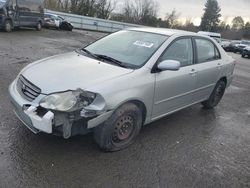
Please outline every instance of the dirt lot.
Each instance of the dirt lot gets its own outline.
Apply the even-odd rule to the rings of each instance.
[[[0,187],[108,187],[176,187],[180,188],[187,187],[194,187],[229,188],[250,187],[250,59],[244,59],[235,54],[231,54],[237,61],[235,76],[232,86],[228,89],[220,105],[214,110],[209,111],[202,109],[199,104],[171,115],[144,128],[135,144],[123,151],[114,153],[104,153],[100,151],[94,142],[91,134],[84,136],[79,136],[66,140],[62,138],[44,134],[35,135],[26,128],[22,124],[14,115],[8,96],[8,86],[22,68],[32,61],[56,54],[71,51],[87,44],[104,35],[103,33],[80,31],[69,32],[48,30],[37,32],[33,30],[21,30],[10,33],[0,32],[0,170]]]

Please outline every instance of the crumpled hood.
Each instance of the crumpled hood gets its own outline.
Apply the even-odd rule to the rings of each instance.
[[[25,78],[35,85],[41,89],[43,94],[49,94],[55,92],[79,89],[77,88],[85,89],[96,84],[100,84],[105,81],[133,72],[133,70],[124,68],[109,64],[101,62],[97,60],[81,55],[76,52],[71,52],[64,54],[55,56],[38,61],[27,66],[21,73]]]

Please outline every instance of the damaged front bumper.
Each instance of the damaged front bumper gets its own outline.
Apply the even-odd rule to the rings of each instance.
[[[86,110],[80,110],[72,112],[64,112],[52,111],[44,109],[38,106],[38,100],[45,96],[38,97],[37,101],[31,102],[26,101],[18,92],[15,87],[14,81],[9,87],[9,91],[12,103],[14,107],[14,111],[18,118],[22,121],[24,125],[28,128],[34,133],[44,132],[50,134],[54,134],[63,136],[64,138],[68,138],[75,135],[81,134],[85,134],[91,131],[95,127],[101,124],[105,121],[112,115],[113,111],[104,111],[94,114],[90,111]]]

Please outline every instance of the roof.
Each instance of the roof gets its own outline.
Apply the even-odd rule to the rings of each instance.
[[[220,33],[210,32],[203,31],[199,31],[198,34],[201,34],[211,36],[217,36],[221,37],[221,34]]]
[[[154,33],[168,36],[171,36],[175,34],[190,34],[188,35],[192,34],[193,36],[193,34],[197,35],[197,33],[191,32],[186,31],[182,30],[169,29],[161,28],[145,27],[140,27],[136,28],[130,28],[129,30],[137,31],[146,32]]]

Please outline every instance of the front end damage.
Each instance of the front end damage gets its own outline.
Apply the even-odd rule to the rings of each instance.
[[[80,134],[83,135],[91,132],[93,128],[101,124],[108,119],[111,115],[113,111],[106,109],[105,101],[100,95],[96,95],[95,99],[89,104],[83,106],[79,106],[78,100],[72,109],[65,111],[61,111],[56,109],[43,108],[47,105],[43,105],[39,102],[49,95],[40,94],[34,101],[28,101],[24,99],[17,87],[17,81],[14,81],[9,88],[9,92],[11,97],[11,101],[15,109],[14,110],[17,116],[32,132],[36,133],[43,132],[56,135],[62,136],[66,139],[72,136]],[[77,108],[74,107],[77,106]]]

